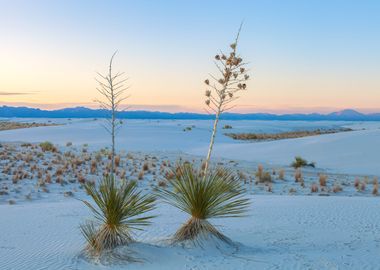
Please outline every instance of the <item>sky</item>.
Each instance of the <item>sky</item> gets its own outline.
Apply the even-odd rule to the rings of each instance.
[[[380,111],[380,1],[320,0],[191,0],[141,0],[137,1],[95,0],[0,0],[0,105],[28,106],[49,109],[78,106],[97,107],[93,100],[100,97],[96,90],[96,72],[105,73],[111,55],[117,50],[114,65],[115,70],[127,72],[130,98],[125,101],[133,109],[142,109],[168,111],[203,111],[205,86],[203,82],[210,74],[217,73],[213,61],[215,54],[228,50],[242,21],[244,22],[240,38],[239,51],[244,60],[248,62],[251,78],[248,84],[248,90],[241,94],[234,112],[328,112],[348,108],[357,109],[364,112]]]

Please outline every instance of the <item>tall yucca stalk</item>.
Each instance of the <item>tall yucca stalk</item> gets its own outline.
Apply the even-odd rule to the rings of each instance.
[[[238,217],[243,216],[249,204],[249,200],[244,197],[244,190],[231,171],[221,168],[210,172],[203,178],[203,172],[197,170],[190,164],[179,164],[175,171],[176,179],[170,181],[173,189],[160,189],[159,192],[160,197],[169,204],[187,213],[191,216],[187,222],[181,226],[174,236],[174,242],[180,242],[188,240],[193,241],[198,241],[212,236],[226,242],[230,242],[230,240],[216,229],[208,220],[210,218],[217,218]]]
[[[100,184],[98,189],[95,185],[87,184],[85,186],[86,191],[92,198],[95,204],[94,205],[87,201],[83,201],[90,209],[94,213],[95,220],[87,222],[81,226],[81,230],[88,243],[87,250],[91,253],[99,254],[105,250],[110,250],[118,246],[127,244],[131,242],[132,238],[131,234],[132,230],[140,230],[142,226],[150,225],[150,219],[154,216],[141,216],[155,208],[155,197],[151,195],[142,195],[141,191],[137,191],[137,185],[135,181],[124,182],[118,186],[113,176],[107,176]]]
[[[204,173],[206,176],[213,148],[219,120],[222,113],[231,109],[235,106],[231,104],[239,98],[236,94],[241,91],[246,90],[246,81],[250,78],[245,67],[247,65],[239,55],[237,51],[239,37],[242,25],[241,25],[234,42],[230,46],[231,51],[226,54],[222,53],[215,56],[215,64],[219,74],[215,76],[211,75],[211,79],[207,79],[204,81],[207,86],[205,94],[206,98],[205,102],[209,110],[206,110],[210,113],[214,113],[215,115],[209,147],[205,162]]]
[[[114,175],[115,160],[115,138],[117,130],[120,128],[120,122],[117,121],[117,112],[119,111],[121,103],[128,97],[123,94],[128,88],[124,83],[128,80],[124,76],[124,72],[113,73],[113,61],[117,51],[112,56],[109,63],[108,70],[107,74],[104,75],[100,73],[97,73],[99,77],[95,79],[98,84],[97,90],[104,98],[104,100],[97,99],[96,102],[104,109],[110,112],[110,117],[106,119],[108,123],[104,127],[111,136],[111,174]]]

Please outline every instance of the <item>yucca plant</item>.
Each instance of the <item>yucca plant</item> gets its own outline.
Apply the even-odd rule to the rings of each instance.
[[[140,230],[142,226],[150,225],[150,220],[153,216],[149,215],[142,216],[147,212],[155,208],[155,198],[153,195],[143,194],[137,190],[137,184],[133,181],[117,184],[115,180],[112,176],[107,176],[100,184],[98,189],[94,185],[88,184],[84,185],[87,192],[94,201],[94,205],[87,201],[83,201],[90,209],[94,213],[95,220],[87,222],[81,225],[81,231],[87,241],[87,249],[90,253],[99,254],[103,251],[112,249],[118,246],[130,243],[133,239],[131,233],[134,230]]]
[[[238,217],[243,216],[249,204],[249,200],[243,197],[244,190],[231,171],[224,168],[220,168],[209,172],[204,178],[203,170],[197,170],[192,165],[187,163],[178,165],[174,173],[176,177],[168,182],[172,184],[172,189],[159,189],[158,193],[163,200],[175,207],[191,215],[190,219],[174,234],[174,242],[181,242],[189,240],[195,242],[213,236],[225,242],[230,242],[230,240],[216,229],[207,219],[216,218]]]

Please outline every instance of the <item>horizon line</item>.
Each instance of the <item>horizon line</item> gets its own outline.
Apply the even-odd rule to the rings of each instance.
[[[280,110],[276,112],[272,111],[260,110],[240,112],[232,111],[225,113],[236,114],[269,114],[278,115],[301,114],[317,114],[326,115],[332,113],[336,113],[349,110],[352,110],[365,115],[372,114],[380,113],[380,109],[368,109],[346,108],[338,108],[332,109],[331,110],[322,112],[320,111],[307,110],[302,112],[298,111],[288,111],[280,112]],[[72,106],[61,107],[53,108],[48,109],[39,107],[24,105],[15,105],[0,103],[0,107],[22,108],[37,109],[44,111],[54,111],[66,109],[84,108],[92,110],[100,110],[101,108],[94,106],[86,106],[83,104],[72,104]],[[148,108],[140,108],[138,109],[122,110],[119,112],[135,112],[142,111],[155,113],[162,113],[177,114],[182,113],[197,114],[206,115],[209,113],[196,110],[190,110],[168,111],[156,109]],[[166,106],[154,105],[134,105],[137,107],[164,107]],[[165,105],[168,106],[173,106],[175,105]],[[176,107],[180,108],[180,106],[176,106]],[[371,111],[365,111],[369,110]]]

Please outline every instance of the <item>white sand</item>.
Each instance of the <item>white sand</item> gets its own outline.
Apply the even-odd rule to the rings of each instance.
[[[380,156],[376,146],[380,144],[380,122],[334,122],[324,121],[320,122],[300,121],[222,121],[220,127],[226,124],[232,125],[234,129],[228,130],[220,129],[216,141],[215,156],[233,159],[267,163],[284,166],[289,165],[296,155],[300,155],[308,160],[316,162],[317,167],[341,173],[376,175],[380,176]],[[210,121],[184,120],[125,120],[117,139],[119,150],[134,151],[181,151],[192,154],[204,156],[207,151],[211,125]],[[65,122],[69,124],[63,126],[43,127],[0,132],[0,141],[21,141],[38,142],[47,140],[63,145],[70,141],[77,145],[87,143],[92,147],[97,149],[109,145],[109,140],[107,134],[100,124],[102,120],[82,119],[75,119],[71,121],[59,119],[52,119],[52,122]],[[257,143],[236,141],[223,135],[226,132],[281,132],[300,129],[313,129],[323,127],[336,127],[342,125],[359,130],[354,132],[348,132],[301,138]],[[183,128],[195,126],[191,131],[184,132]],[[27,121],[47,121],[43,119],[30,119]],[[15,119],[21,121],[26,119]]]
[[[378,197],[372,197],[370,189],[357,193],[350,182],[339,196],[250,195],[252,203],[248,218],[212,220],[225,234],[237,242],[234,248],[208,246],[203,248],[169,247],[165,242],[187,218],[185,214],[159,202],[155,212],[158,216],[145,232],[139,232],[135,236],[139,243],[118,250],[121,254],[131,253],[143,263],[129,263],[121,262],[109,264],[103,260],[97,263],[87,261],[80,255],[85,243],[78,225],[91,215],[88,210],[78,198],[84,198],[83,190],[78,189],[73,198],[62,196],[63,189],[53,182],[49,188],[52,192],[43,194],[39,200],[34,197],[31,202],[17,200],[15,205],[0,203],[0,269],[177,269],[292,269],[379,269],[380,241],[380,201]],[[254,143],[239,142],[222,135],[222,128],[217,139],[215,156],[235,159],[253,171],[259,161],[284,166],[289,165],[295,155],[301,155],[311,161],[317,162],[317,167],[335,172],[380,175],[380,158],[377,148],[380,143],[380,123],[299,122],[253,121],[229,121],[221,123],[233,125],[231,132],[248,132],[252,131],[273,132],[308,128],[329,127],[343,125],[358,129],[358,131],[278,141]],[[164,121],[134,120],[123,126],[118,138],[118,150],[169,153],[174,156],[181,152],[204,156],[210,134],[209,121]],[[90,149],[95,150],[108,145],[108,136],[96,120],[58,120],[64,122],[73,122],[63,126],[44,127],[0,132],[0,142],[38,142],[48,140],[61,145],[71,141],[75,147],[87,143]],[[6,199],[23,195],[21,187],[11,187]],[[295,180],[287,179],[284,184],[284,195]],[[138,185],[148,190],[149,178]],[[1,179],[1,184],[12,186],[11,179]],[[183,128],[194,125],[191,131],[184,132]],[[269,193],[257,187],[259,194]],[[22,180],[18,185],[35,180]],[[316,180],[308,178],[306,184]],[[72,188],[69,184],[64,190]]]
[[[182,269],[362,269],[379,269],[380,239],[380,216],[378,212],[380,200],[371,198],[280,196],[253,196],[251,209],[247,218],[214,220],[214,224],[224,224],[219,228],[236,242],[238,248],[217,250],[216,248],[192,248],[170,247],[162,244],[162,240],[173,234],[180,224],[186,220],[185,215],[170,207],[160,204],[156,212],[160,215],[146,231],[135,236],[142,243],[131,245],[130,251],[136,252],[134,256],[145,261],[141,263],[110,265],[94,264],[83,260],[80,255],[84,242],[77,226],[90,214],[80,201],[70,198],[58,202],[44,203],[32,203],[9,206],[0,204],[0,226],[1,230],[0,245],[0,269]]]

